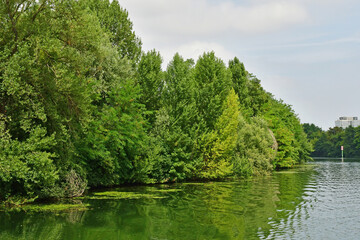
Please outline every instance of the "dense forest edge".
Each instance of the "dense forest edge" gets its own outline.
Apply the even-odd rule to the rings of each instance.
[[[310,159],[313,144],[308,139],[298,117],[290,106],[263,89],[258,78],[246,70],[243,63],[236,57],[226,64],[212,52],[206,52],[195,61],[176,54],[163,71],[161,54],[156,50],[142,52],[140,39],[135,33],[127,11],[121,7],[117,1],[99,0],[63,1],[59,0],[23,1],[1,1],[0,9],[0,201],[5,200],[72,197],[81,195],[88,187],[105,187],[128,183],[160,183],[193,180],[211,180],[269,174],[275,169],[292,167]]]
[[[341,147],[342,145],[344,149],[343,156],[347,158],[360,158],[360,126],[356,127],[350,126],[346,128],[337,127],[329,128],[326,132],[319,127],[313,124],[303,123],[303,128],[307,135],[309,140],[313,146],[313,151],[311,154],[312,157],[323,158],[342,158]]]

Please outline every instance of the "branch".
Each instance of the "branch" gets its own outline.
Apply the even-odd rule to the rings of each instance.
[[[13,16],[15,16],[15,13],[17,13],[21,5],[21,9],[20,13],[22,13],[26,12],[30,4],[31,3],[27,3],[26,5],[24,4],[26,0],[23,0],[17,7],[15,12],[14,12]],[[18,14],[15,20],[17,22],[19,18],[21,15],[22,14]]]
[[[18,33],[16,27],[16,22],[14,20],[14,15],[12,13],[10,6],[9,0],[6,1],[7,9],[7,13],[11,22],[12,28],[12,30],[15,36],[15,42],[17,41],[18,37]]]
[[[34,22],[38,14],[44,9],[47,2],[47,0],[44,0],[43,2],[38,9],[34,15],[33,14],[32,21]]]
[[[15,9],[14,13],[11,15],[15,16],[15,15],[18,11],[21,5],[22,7],[23,3],[27,0],[24,0],[20,3],[19,3]]]

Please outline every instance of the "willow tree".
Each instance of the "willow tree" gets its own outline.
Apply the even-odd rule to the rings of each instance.
[[[140,38],[136,35],[133,29],[133,24],[129,18],[127,10],[121,7],[118,1],[100,0],[82,0],[97,16],[102,27],[110,36],[110,40],[112,44],[118,52],[120,57],[129,59],[135,63],[139,61],[141,54],[141,42]]]
[[[86,12],[76,2],[46,1],[37,2],[33,1],[7,1],[1,4],[1,41],[0,94],[3,105],[2,112],[5,129],[12,140],[19,143],[29,142],[36,130],[40,129],[43,138],[53,136],[51,146],[40,150],[51,153],[51,161],[46,161],[48,165],[61,166],[61,170],[71,168],[71,160],[74,155],[74,143],[79,135],[82,127],[87,125],[91,108],[91,99],[94,95],[93,88],[98,86],[98,82],[90,76],[91,70],[96,68],[93,60],[100,49],[108,44],[104,41],[105,37],[96,19]],[[38,182],[31,182],[25,177],[20,179],[13,175],[13,181],[18,183],[15,192],[24,193],[27,184],[34,185],[38,193],[42,190]],[[37,173],[33,163],[29,162],[27,157],[19,160],[27,167],[21,170]],[[16,157],[22,154],[11,150],[8,155]],[[56,173],[62,175],[62,171]],[[38,159],[34,162],[43,160]],[[33,144],[37,144],[36,140]]]
[[[128,132],[138,128],[140,132],[143,123],[141,106],[137,105],[138,96],[133,79],[134,74],[131,61],[119,54],[118,46],[113,45],[114,35],[109,34],[108,26],[100,22],[101,17],[89,8],[89,1],[32,1],[3,1],[0,5],[0,78],[1,122],[6,138],[0,161],[2,167],[11,158],[17,163],[17,172],[0,168],[2,179],[2,189],[12,189],[9,194],[50,195],[65,189],[68,173],[74,173],[85,181],[97,164],[91,165],[95,161],[107,166],[109,159],[95,156],[89,158],[93,143],[88,139],[100,132],[102,137],[109,141],[109,132],[104,130],[108,123],[126,140],[116,142],[117,147],[101,144],[99,154],[106,153],[117,160],[110,164],[121,167],[124,157],[138,151],[133,150],[133,135],[129,136]],[[106,115],[110,106],[114,106],[117,115],[126,120],[118,121],[118,118],[107,119]],[[125,130],[117,126],[130,118],[134,121],[133,126],[128,125],[132,130]],[[48,180],[44,181],[34,176],[45,176],[48,170]],[[89,148],[87,149],[77,147],[81,145]]]

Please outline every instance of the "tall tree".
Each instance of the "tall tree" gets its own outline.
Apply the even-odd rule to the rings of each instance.
[[[41,173],[34,162],[44,163],[43,170],[49,169],[48,175],[60,181],[54,187],[62,185],[66,180],[66,176],[74,170],[86,179],[86,167],[92,158],[86,158],[78,146],[91,136],[102,132],[102,137],[109,138],[109,134],[98,130],[106,128],[111,116],[113,121],[112,128],[124,138],[115,143],[116,147],[111,146],[112,149],[123,149],[116,157],[124,152],[135,152],[131,132],[135,129],[141,129],[141,106],[131,105],[133,110],[127,111],[124,106],[138,98],[134,89],[133,72],[131,63],[121,55],[109,36],[109,31],[99,22],[99,18],[89,8],[88,1],[32,1],[5,1],[0,4],[1,27],[0,32],[0,92],[2,123],[8,139],[7,146],[24,146],[40,153],[33,155],[23,148],[22,153],[11,151],[9,147],[6,148],[8,158],[15,157],[23,164],[22,172],[13,176],[12,181],[17,183],[18,192],[29,193],[31,188],[34,194],[52,194],[56,192],[46,188],[41,182],[23,179],[25,172]],[[116,123],[126,122],[126,114],[131,115],[128,119],[132,119],[134,125],[131,129],[121,129]],[[108,107],[123,104],[115,110]],[[115,112],[118,118],[109,115]],[[109,110],[106,117],[104,112]],[[95,161],[102,161],[97,157]],[[89,149],[94,146],[89,144]],[[108,152],[110,147],[106,146]]]
[[[271,99],[268,104],[266,104],[264,108],[266,110],[263,116],[268,123],[269,127],[273,132],[275,136],[278,143],[278,149],[274,164],[275,168],[291,167],[297,164],[308,160],[312,147],[307,138],[300,123],[300,121],[294,112],[290,105],[285,104],[282,100]]]
[[[231,89],[228,94],[227,98],[224,100],[222,108],[222,113],[217,120],[213,130],[203,135],[202,134],[200,149],[203,155],[203,167],[201,168],[200,177],[209,178],[220,178],[232,174],[232,162],[231,160],[235,152],[238,137],[237,132],[239,126],[240,114],[238,97],[233,89]]]
[[[155,117],[156,111],[160,109],[161,103],[161,96],[164,85],[163,73],[161,68],[162,60],[160,53],[155,50],[152,50],[142,55],[137,69],[138,73],[138,83],[140,86],[142,92],[141,101],[145,105],[147,110],[150,111],[149,116],[149,120],[151,124],[155,121]]]
[[[198,110],[200,116],[205,122],[205,126],[209,129],[213,129],[218,118],[221,114],[222,104],[226,97],[231,87],[231,77],[230,73],[225,66],[222,60],[216,57],[214,52],[210,52],[208,53],[204,53],[197,61],[195,68],[195,84],[196,89],[195,98]]]
[[[229,61],[229,69],[232,74],[232,81],[234,90],[238,94],[242,112],[243,116],[248,119],[255,116],[260,116],[263,112],[263,107],[269,100],[272,96],[263,89],[260,83],[260,80],[253,75],[249,73],[245,70],[244,64],[240,62],[238,58],[235,57],[234,59]]]
[[[141,54],[141,41],[139,37],[135,33],[133,29],[133,24],[130,20],[128,16],[128,12],[120,6],[118,1],[100,0],[82,0],[91,10],[95,12],[103,29],[107,29],[106,30],[110,36],[110,40],[112,44],[116,47],[121,58],[127,58],[135,62],[135,63],[139,61]]]
[[[194,170],[194,157],[193,150],[197,132],[198,116],[194,98],[194,89],[193,66],[194,64],[192,60],[184,60],[179,54],[175,54],[168,66],[165,75],[165,81],[161,99],[162,106],[157,113],[155,122],[150,134],[152,141],[149,148],[150,158],[149,162],[154,164],[150,174],[152,178],[162,181],[181,180],[192,177]]]

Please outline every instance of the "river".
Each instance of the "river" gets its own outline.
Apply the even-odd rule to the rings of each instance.
[[[24,210],[0,211],[0,239],[147,239],[265,239],[359,239],[360,227],[360,161],[318,160],[317,161],[294,169],[277,172],[270,176],[230,182],[184,183],[165,185],[126,187],[113,189],[109,192],[90,193],[89,197],[75,201],[87,207],[83,209],[60,211],[40,211]],[[123,193],[129,194],[125,198]]]

